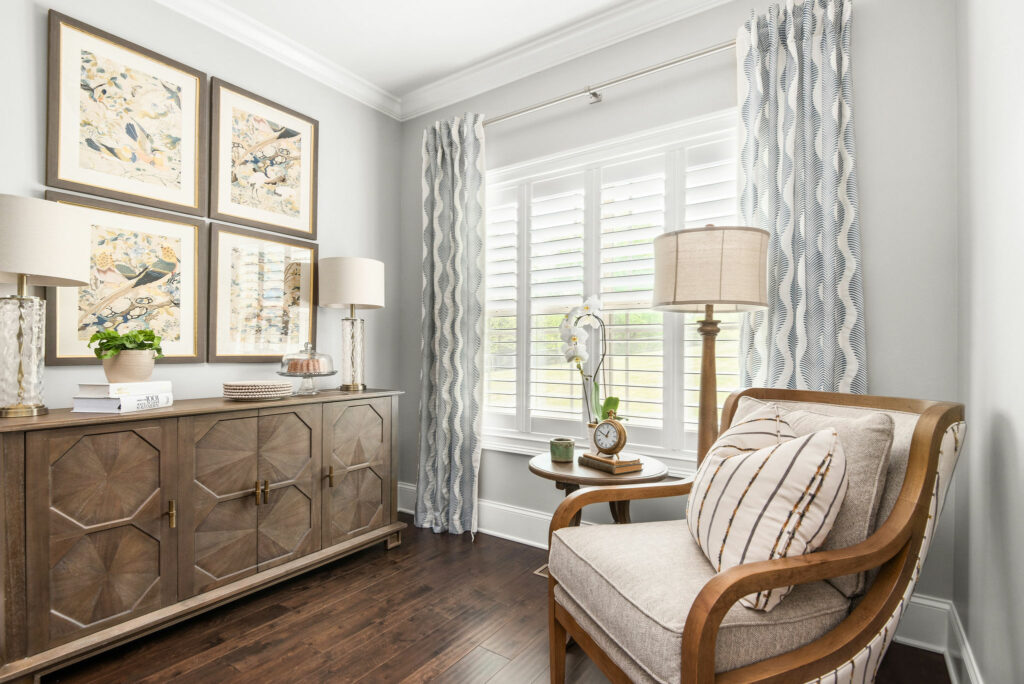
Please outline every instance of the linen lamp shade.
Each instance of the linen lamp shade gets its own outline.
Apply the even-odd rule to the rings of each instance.
[[[40,199],[0,194],[0,282],[16,282],[19,275],[28,275],[32,285],[47,286],[86,286],[89,281],[90,225],[87,211],[81,208]]]
[[[319,306],[330,308],[341,308],[370,309],[383,308],[385,304],[385,266],[383,262],[374,259],[357,257],[330,257],[319,260]]]
[[[769,233],[759,228],[726,226],[683,229],[663,234],[654,239],[655,277],[652,308],[661,310],[704,313],[706,304],[714,305],[716,312],[749,311],[767,306],[767,256]]]
[[[681,312],[702,312],[706,315],[699,323],[698,331],[702,338],[697,457],[700,463],[717,436],[718,413],[715,341],[720,329],[713,313],[745,311],[767,307],[767,253],[770,234],[765,230],[749,227],[707,225],[703,228],[681,229],[654,238],[655,270],[652,309]]]

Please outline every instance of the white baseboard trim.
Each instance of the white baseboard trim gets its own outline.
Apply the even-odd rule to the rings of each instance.
[[[953,603],[946,599],[915,593],[902,617],[894,640],[900,643],[944,654],[953,684],[984,684],[961,621]],[[547,535],[551,514],[492,500],[480,499],[478,531],[487,534],[537,548],[547,548]],[[401,512],[412,513],[415,506],[415,483],[398,482],[398,507]]]

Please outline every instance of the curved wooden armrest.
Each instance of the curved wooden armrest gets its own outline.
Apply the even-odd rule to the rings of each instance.
[[[616,501],[647,499],[681,496],[689,493],[692,483],[692,478],[677,481],[640,484],[591,487],[580,489],[564,499],[554,513],[549,529],[549,538],[554,531],[569,526],[573,518],[583,507],[596,503]]]
[[[865,541],[850,547],[739,565],[719,573],[706,583],[691,606],[684,628],[682,640],[682,654],[684,669],[688,663],[694,668],[702,660],[697,654],[715,652],[718,631],[722,620],[733,604],[746,595],[774,588],[823,580],[876,568],[898,555],[911,539],[913,530],[912,511],[915,505],[900,499],[886,523]],[[707,672],[691,672],[695,677],[686,681],[711,681]],[[712,656],[710,678],[714,677]]]

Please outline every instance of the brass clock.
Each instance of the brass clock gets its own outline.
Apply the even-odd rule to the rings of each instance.
[[[615,456],[626,446],[627,436],[626,430],[622,423],[615,419],[613,413],[610,417],[600,422],[595,429],[594,436],[594,441],[595,445],[600,452],[611,456]]]

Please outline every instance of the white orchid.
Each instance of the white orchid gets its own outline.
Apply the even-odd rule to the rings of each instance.
[[[581,325],[591,327],[596,329],[599,328],[599,324],[595,317],[600,316],[602,303],[599,297],[593,295],[585,300],[582,306],[576,308],[580,310],[576,317],[582,316]]]
[[[589,336],[589,332],[585,328],[569,324],[567,325],[563,322],[559,329],[561,340],[565,343],[570,343],[585,344]]]
[[[589,358],[589,353],[584,345],[570,342],[562,345],[562,351],[567,362],[576,363],[578,367],[586,363]]]

